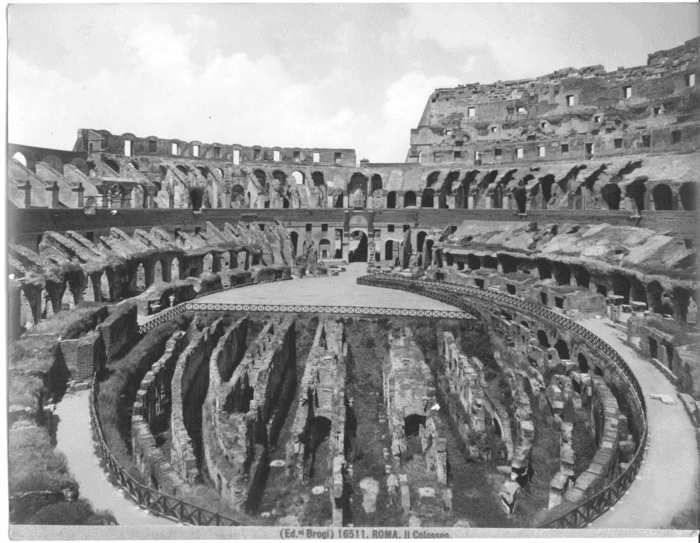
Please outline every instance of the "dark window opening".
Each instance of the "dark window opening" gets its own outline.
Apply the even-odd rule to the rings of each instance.
[[[607,297],[607,287],[606,287],[603,285],[596,285],[596,289],[597,293],[598,293],[606,297]]]
[[[642,138],[642,147],[646,147],[645,148],[651,147],[651,139],[650,135],[643,135]]]
[[[515,285],[509,284],[506,285],[507,291],[510,295],[515,295],[516,293],[516,289]]]
[[[293,160],[296,162],[300,162],[300,151],[294,151],[293,154]]]
[[[254,155],[253,159],[256,160],[260,160],[261,158],[261,150],[259,149],[254,149]]]
[[[541,302],[545,305],[547,305],[548,299],[548,297],[546,293],[542,292],[540,294]]]
[[[682,138],[681,131],[673,131],[672,134],[672,144],[677,144],[681,143]]]
[[[157,148],[157,141],[155,140],[149,140],[149,152],[154,153],[152,152],[156,152]]]
[[[387,226],[388,232],[394,232],[394,228],[395,228],[393,224],[391,224]]]
[[[623,140],[620,138],[615,138],[614,141],[614,145],[615,149],[621,149],[622,147]]]
[[[310,223],[306,223],[306,232],[311,232],[312,230],[312,224]]]
[[[686,238],[685,240],[684,238],[684,244],[686,249],[692,249],[693,247],[693,239]]]
[[[217,159],[219,159],[221,155],[221,151],[220,147],[214,147],[213,150],[213,157]]]
[[[322,224],[321,227],[322,232],[327,232],[328,230],[328,224]]]
[[[334,160],[336,164],[340,164],[342,160],[342,153],[338,152],[337,151],[334,155]]]
[[[195,235],[199,235],[201,231],[201,227],[195,227],[194,232]]]
[[[94,232],[87,232],[86,235],[86,237],[89,241],[94,242]]]
[[[555,304],[557,308],[563,309],[563,298],[559,297],[555,297]]]
[[[501,157],[502,155],[502,149],[500,148],[496,148],[494,151],[495,156],[497,157]]]
[[[454,159],[457,160],[462,158],[462,154],[461,151],[456,151],[458,150],[454,151]]]
[[[484,280],[482,279],[477,278],[476,280],[475,278],[475,283],[477,287],[483,290],[484,288]]]
[[[568,153],[569,151],[569,144],[567,143],[563,143],[565,144],[561,144],[561,152],[564,153]]]
[[[405,232],[409,230],[410,229],[410,225],[403,225],[403,231]]]

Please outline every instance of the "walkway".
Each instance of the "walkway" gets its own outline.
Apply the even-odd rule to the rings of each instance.
[[[643,358],[635,351],[624,343],[625,334],[609,325],[606,319],[588,319],[579,323],[612,346],[622,356],[633,371],[642,388],[647,408],[650,441],[648,450],[638,476],[631,486],[628,493],[613,508],[594,522],[592,527],[597,529],[620,528],[655,529],[669,528],[674,517],[698,506],[700,475],[700,456],[696,439],[696,430],[678,397],[675,386],[650,361]],[[674,399],[676,404],[668,405],[651,398],[651,394],[665,394]]]
[[[89,500],[96,509],[112,511],[119,525],[175,525],[174,522],[148,514],[129,499],[108,481],[106,472],[99,466],[99,456],[95,454],[90,422],[89,399],[90,390],[86,390],[72,394],[67,394],[57,405],[54,414],[58,416],[56,449],[65,455],[70,471],[79,484],[80,497]]]
[[[339,276],[297,279],[268,283],[237,289],[226,290],[198,298],[196,302],[242,303],[320,305],[380,307],[415,309],[456,310],[453,306],[416,294],[396,290],[357,285],[356,281],[358,277],[366,275],[367,263],[354,263],[347,266],[345,272],[340,272]]]

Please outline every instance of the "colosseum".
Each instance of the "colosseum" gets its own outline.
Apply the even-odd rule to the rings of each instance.
[[[60,150],[8,143],[8,242],[10,519],[13,524],[47,524],[47,510],[89,514],[92,523],[351,529],[351,537],[370,537],[370,527],[391,527],[403,538],[408,528],[699,528],[700,336],[697,331],[698,173],[700,169],[700,37],[666,50],[650,53],[646,65],[607,71],[601,66],[563,69],[532,79],[434,89],[408,138],[405,163],[372,163],[348,148],[259,147],[80,128],[71,149]],[[70,439],[94,445],[70,451]],[[65,456],[52,452],[57,441]]]

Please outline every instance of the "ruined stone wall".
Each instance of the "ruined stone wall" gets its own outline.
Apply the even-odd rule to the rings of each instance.
[[[383,364],[383,377],[384,397],[391,436],[391,453],[396,463],[400,464],[408,449],[406,427],[410,417],[418,417],[413,419],[419,427],[419,436],[428,471],[436,471],[439,483],[446,484],[447,470],[446,443],[444,438],[439,438],[434,419],[436,414],[433,408],[436,404],[436,393],[433,377],[418,346],[413,339],[412,331],[407,327],[392,331],[389,338],[390,348],[389,355]]]
[[[206,395],[209,381],[209,358],[224,330],[223,318],[221,318],[200,332],[196,330],[196,322],[189,330],[189,345],[178,359],[172,383],[171,434],[172,438],[171,453],[171,461],[174,469],[178,475],[189,483],[194,483],[201,478],[199,467],[201,459],[197,457],[196,450],[202,445],[194,442],[201,430],[201,407]]]
[[[210,360],[210,388],[203,408],[204,430],[204,452],[209,472],[223,498],[236,508],[253,508],[260,479],[267,467],[267,447],[275,441],[288,399],[295,383],[295,317],[289,316],[282,320],[268,323],[255,340],[251,342],[240,362],[236,361],[245,345],[243,322],[237,322],[222,339]],[[227,344],[229,351],[237,354],[223,354]],[[220,373],[219,367],[226,371]]]
[[[653,151],[689,150],[686,146],[697,148],[700,143],[700,130],[692,120],[698,108],[692,103],[699,90],[694,78],[700,76],[696,61],[700,39],[695,38],[674,49],[649,55],[649,65],[606,73],[601,65],[576,70],[570,67],[536,79],[501,82],[489,85],[470,84],[451,89],[438,89],[430,97],[417,129],[412,130],[409,161],[431,162],[450,161],[477,163],[507,162],[519,159],[535,160],[539,157],[583,157],[587,154],[626,154]],[[516,146],[524,151],[519,157],[515,152]]]
[[[115,310],[100,326],[100,331],[104,344],[106,355],[108,362],[114,356],[127,344],[132,341],[136,331],[137,321],[137,307],[130,302],[124,302],[121,309]]]
[[[289,478],[300,482],[308,482],[311,458],[311,427],[316,417],[323,417],[330,421],[329,451],[331,500],[333,511],[333,526],[342,526],[344,510],[347,506],[345,445],[346,403],[345,391],[346,381],[346,358],[348,347],[344,335],[344,326],[342,322],[326,319],[319,322],[299,389],[299,403],[292,428],[292,436],[286,446],[286,470]]]
[[[137,392],[132,412],[131,431],[132,453],[143,480],[166,493],[176,496],[180,494],[181,489],[190,485],[175,471],[161,448],[156,446],[154,434],[162,431],[167,427],[172,399],[172,379],[180,353],[187,346],[187,333],[178,330],[167,342],[164,353],[145,375]]]

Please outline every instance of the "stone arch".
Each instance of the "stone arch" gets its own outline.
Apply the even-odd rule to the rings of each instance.
[[[697,188],[695,183],[691,182],[686,182],[681,185],[679,191],[679,195],[681,203],[683,210],[688,211],[693,211],[697,210]]]
[[[205,255],[203,261],[203,273],[212,273],[213,269],[214,261],[214,255],[210,252]]]
[[[356,262],[368,262],[368,237],[365,231],[355,229],[350,234],[350,239],[355,239],[360,238],[359,243],[355,249],[349,252],[348,263]]]
[[[625,192],[626,196],[630,198],[634,203],[638,211],[644,210],[644,204],[646,189],[646,182],[647,178],[644,175],[636,178],[635,180],[626,187]]]
[[[153,278],[154,276],[154,282],[158,283],[163,281],[163,266],[160,260],[158,260],[154,265]]]
[[[61,159],[54,155],[47,155],[40,161],[47,164],[57,171],[62,174],[63,172],[63,163]]]
[[[331,242],[327,239],[322,239],[319,243],[319,258],[331,258]]]
[[[178,257],[174,257],[171,263],[170,267],[170,271],[171,281],[180,280],[180,273],[181,269],[180,262]]]
[[[432,259],[434,240],[432,239],[427,239],[425,245],[425,256],[426,256],[424,264],[425,267],[430,266],[432,263]]]
[[[423,247],[427,234],[427,232],[423,231],[419,231],[421,232],[418,232],[416,240],[417,240],[417,247],[416,249],[418,253],[422,253],[423,249]]]
[[[426,188],[430,188],[438,182],[440,171],[433,171],[427,176],[426,181]]]
[[[189,192],[191,202],[193,210],[198,211],[202,208],[202,206],[204,199],[204,190],[200,187],[193,187]]]
[[[119,175],[120,172],[120,168],[119,164],[115,161],[111,159],[104,159],[103,161],[105,165],[106,165]]]
[[[69,163],[81,171],[84,175],[89,175],[89,168],[87,163],[84,159],[80,158],[75,158]]]
[[[359,189],[366,195],[367,193],[367,188],[369,180],[364,174],[357,172],[352,175],[347,187],[348,194],[352,194],[354,192]]]
[[[578,286],[586,288],[589,288],[590,284],[590,275],[585,267],[578,266],[574,268],[573,272]]]
[[[431,188],[427,188],[422,191],[421,198],[421,208],[434,208],[434,190]]]
[[[672,210],[672,192],[669,186],[665,184],[657,184],[652,190],[651,192],[654,203],[655,210]]]
[[[248,270],[250,261],[248,252],[247,250],[243,250],[238,253],[237,258],[237,262],[238,266],[237,267],[241,269]]]
[[[517,206],[519,213],[525,213],[527,204],[527,191],[522,187],[518,187],[513,190],[512,194]]]
[[[558,285],[569,285],[571,278],[571,269],[565,264],[558,262],[552,262],[552,270]]]
[[[555,176],[551,173],[540,178],[540,184],[542,192],[542,200],[545,205],[549,203],[549,202],[552,197],[552,186],[555,182]]]
[[[540,279],[552,279],[552,267],[549,261],[545,259],[539,259],[538,262],[538,270]]]
[[[599,366],[596,366],[594,369],[594,374],[596,375],[604,378],[605,377],[603,369]]]
[[[382,190],[383,188],[383,183],[381,175],[377,174],[373,174],[371,178],[371,192],[373,195],[376,190]]]
[[[541,329],[537,331],[537,335],[540,345],[548,349],[551,346],[546,332]]]
[[[257,170],[254,170],[253,174],[263,189],[265,189],[267,185],[267,177],[264,171],[260,169],[255,169]]]
[[[137,290],[144,290],[146,287],[146,273],[145,268],[142,262],[138,266],[136,272],[136,286]]]
[[[22,153],[18,151],[12,156],[12,158],[20,163],[24,166],[27,167],[27,160],[23,153]]]
[[[583,353],[578,353],[577,359],[579,367],[579,372],[582,373],[588,373],[590,367],[588,361],[586,357]]]
[[[601,196],[607,205],[609,210],[619,210],[620,201],[621,201],[622,192],[620,188],[617,184],[613,183],[609,183],[601,188]]]
[[[409,191],[404,194],[404,208],[412,207],[416,207],[416,202],[417,200],[416,193],[412,191]]]
[[[290,236],[295,255],[298,254],[298,244],[299,234],[295,231],[290,232]]]
[[[385,260],[393,260],[394,256],[394,251],[393,247],[394,241],[392,240],[387,240],[385,244]]]
[[[386,207],[389,209],[395,209],[396,207],[397,199],[397,195],[396,191],[392,191],[387,194]]]
[[[562,339],[558,339],[554,346],[557,351],[560,360],[568,360],[570,357],[570,353],[567,343]]]
[[[179,164],[177,166],[176,164],[176,169],[182,173],[183,175],[187,176],[189,171],[187,167],[185,165]]]
[[[477,256],[473,254],[468,254],[467,257],[467,264],[469,269],[473,270],[477,270],[481,268],[481,259]]]

